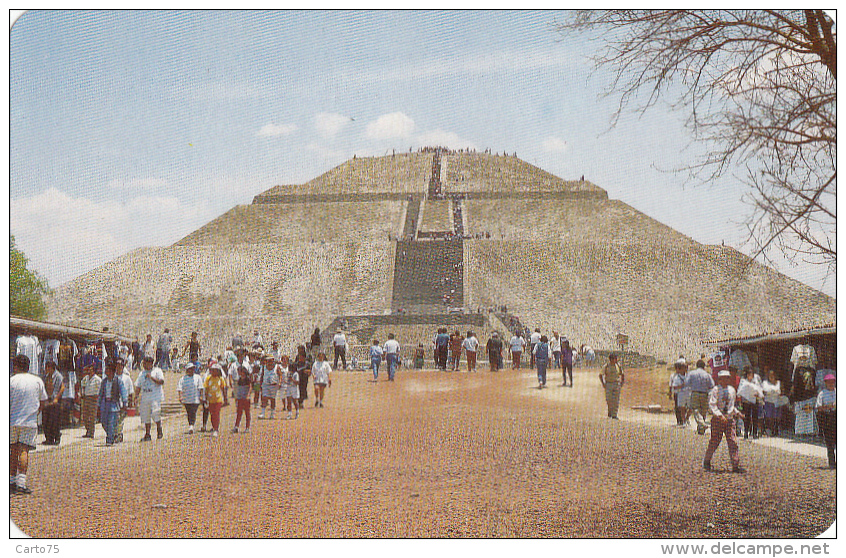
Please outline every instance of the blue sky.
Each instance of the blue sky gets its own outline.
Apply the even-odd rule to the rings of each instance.
[[[578,37],[563,40],[550,27],[565,14],[553,12],[27,12],[16,22],[10,33],[10,168],[11,230],[35,267],[55,286],[139,246],[168,245],[235,205],[249,203],[252,196],[275,185],[301,183],[358,154],[377,155],[429,144],[507,151],[563,178],[585,177],[632,206],[705,244],[727,243],[744,251],[742,187],[732,176],[707,187],[689,187],[686,175],[666,171],[693,161],[698,151],[681,125],[685,116],[660,107],[642,117],[626,114],[614,129],[608,127],[617,101],[599,97],[609,77],[590,74],[589,53],[598,46]],[[778,269],[833,296],[835,280],[817,266],[791,266],[779,259]]]

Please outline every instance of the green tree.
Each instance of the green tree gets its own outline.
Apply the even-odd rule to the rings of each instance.
[[[27,269],[28,259],[23,252],[16,248],[14,235],[10,235],[10,314],[28,318],[42,320],[46,318],[47,312],[44,297],[51,292],[46,279],[42,278],[37,272]]]

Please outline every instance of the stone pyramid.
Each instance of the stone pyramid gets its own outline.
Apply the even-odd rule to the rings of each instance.
[[[393,330],[404,344],[430,341],[435,324],[475,328],[483,337],[493,329],[504,330],[511,318],[546,332],[556,330],[576,343],[611,349],[617,332],[629,335],[630,349],[664,359],[699,353],[704,339],[789,329],[835,322],[835,300],[752,260],[730,247],[702,245],[615,199],[589,181],[560,179],[513,156],[426,148],[418,152],[376,157],[355,157],[302,185],[277,186],[255,196],[250,205],[237,206],[169,247],[140,248],[101,266],[58,288],[50,304],[50,319],[72,324],[104,326],[141,338],[169,326],[176,339],[184,339],[195,329],[213,351],[221,350],[236,331],[247,336],[254,328],[290,347],[305,340],[314,327],[347,326],[359,344]]]

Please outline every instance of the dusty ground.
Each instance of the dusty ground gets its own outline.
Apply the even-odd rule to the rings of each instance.
[[[731,474],[724,445],[714,458],[715,472],[705,473],[700,466],[707,439],[684,430],[639,420],[628,407],[654,399],[654,382],[648,373],[630,372],[623,393],[621,421],[607,420],[603,395],[594,371],[576,371],[576,388],[560,388],[560,374],[553,374],[547,390],[538,391],[532,372],[458,373],[400,371],[396,383],[372,383],[364,373],[337,373],[322,410],[308,406],[297,420],[254,421],[250,434],[186,435],[183,415],[166,419],[164,440],[140,445],[141,431],[131,430],[124,445],[105,449],[100,441],[68,444],[32,455],[29,482],[33,495],[10,497],[11,519],[33,537],[757,537],[812,537],[824,531],[835,520],[835,472],[825,469],[825,460],[741,441],[741,457],[748,474]],[[234,408],[224,408],[223,426],[232,427]],[[168,376],[168,399],[173,400],[175,375]]]

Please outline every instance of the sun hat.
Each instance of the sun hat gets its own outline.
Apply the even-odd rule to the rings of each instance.
[[[724,377],[731,378],[731,372],[727,370],[723,370],[718,373],[718,378],[722,378]]]

